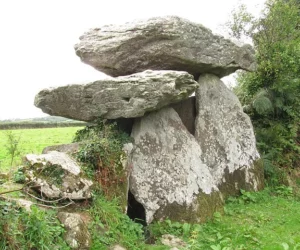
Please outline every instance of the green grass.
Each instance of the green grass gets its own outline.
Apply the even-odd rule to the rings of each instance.
[[[21,157],[27,154],[31,153],[40,154],[45,147],[58,144],[63,144],[71,142],[77,130],[83,127],[66,127],[64,128],[55,128],[33,129],[29,129],[11,130],[17,138],[20,136],[19,148],[21,153],[19,158],[18,156],[12,165],[15,166],[21,164]],[[8,130],[0,130],[0,172],[9,170],[11,166],[10,165],[10,157],[7,150],[5,146],[7,143],[7,135]]]
[[[246,192],[239,198],[232,198],[225,207],[225,214],[216,213],[213,220],[204,224],[193,224],[174,222],[167,220],[160,222],[156,222],[149,226],[150,236],[156,242],[153,245],[145,244],[142,232],[142,226],[133,222],[125,215],[121,212],[121,208],[117,204],[116,200],[108,201],[102,196],[95,195],[91,207],[80,209],[88,210],[92,218],[89,228],[92,235],[93,241],[90,249],[105,250],[116,244],[120,244],[128,249],[137,250],[167,250],[171,248],[162,245],[160,239],[163,234],[171,234],[183,239],[186,243],[186,247],[178,249],[201,250],[295,250],[300,249],[300,202],[298,198],[292,196],[288,188],[280,188],[275,190],[267,189],[257,193],[250,193]],[[24,238],[14,238],[15,242],[21,242]],[[48,229],[60,233],[61,229]],[[62,240],[58,238],[59,244],[63,244]],[[32,233],[30,229],[27,233],[29,235]],[[15,227],[11,223],[10,227]],[[36,224],[35,219],[32,223]]]
[[[120,244],[128,249],[135,250],[144,249],[144,239],[143,234],[142,225],[133,222],[128,216],[124,214],[116,199],[109,201],[101,195],[95,195],[92,206],[90,207],[89,212],[92,218],[92,222],[89,226],[92,237],[93,238],[92,242],[91,250],[101,250],[110,249],[109,245]]]
[[[110,202],[100,197],[96,197],[90,212],[93,218],[93,228],[97,230],[93,233],[94,245],[91,249],[108,249],[113,244],[118,243],[130,249],[159,250],[166,250],[171,248],[161,244],[161,236],[164,234],[173,234],[186,242],[186,246],[179,249],[202,250],[295,250],[300,249],[300,202],[299,198],[293,196],[291,188],[281,186],[274,189],[267,189],[261,192],[253,193],[242,191],[241,197],[229,199],[225,207],[224,214],[216,213],[213,220],[204,224],[193,224],[174,222],[167,220],[160,222],[156,222],[149,226],[150,233],[148,236],[156,243],[152,245],[144,243],[144,239],[141,235],[140,228],[123,215],[114,201]],[[102,228],[102,234],[98,231]]]
[[[245,193],[252,199],[245,198],[244,194],[242,198],[234,199],[225,206],[225,215],[215,214],[214,220],[202,225],[196,225],[184,224],[168,221],[157,223],[152,226],[153,233],[158,237],[163,234],[168,233],[177,235],[185,240],[188,244],[190,249],[235,250],[293,250],[300,249],[300,201],[294,197],[276,191],[272,192],[268,189],[258,193]]]

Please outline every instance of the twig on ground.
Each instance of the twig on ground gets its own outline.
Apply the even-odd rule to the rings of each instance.
[[[23,190],[23,186],[22,188],[11,190],[3,192],[0,193],[0,195],[6,194],[9,193],[18,191],[22,191]]]
[[[75,202],[71,200],[71,202],[65,205],[59,207],[55,206],[46,205],[37,203],[32,203],[35,205],[48,208],[59,209],[64,208],[71,205],[75,203]]]
[[[65,198],[61,198],[56,200],[52,200],[50,201],[39,198],[31,194],[25,190],[23,190],[26,194],[35,199],[46,203],[56,203],[62,200],[67,199]]]

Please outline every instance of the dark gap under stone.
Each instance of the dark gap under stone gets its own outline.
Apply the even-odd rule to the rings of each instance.
[[[145,210],[142,204],[137,201],[131,191],[128,191],[128,204],[127,213],[128,217],[134,221],[134,222],[142,224],[142,225],[147,227]]]

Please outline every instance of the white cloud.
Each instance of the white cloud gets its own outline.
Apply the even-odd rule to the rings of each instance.
[[[0,119],[15,118],[24,118],[41,116],[42,112],[33,105],[35,93],[46,87],[64,85],[74,82],[78,82],[100,78],[103,74],[80,62],[79,58],[75,55],[73,47],[82,33],[90,28],[113,23],[122,23],[133,20],[165,15],[177,15],[202,24],[217,32],[217,27],[228,20],[231,11],[237,4],[239,0],[229,0],[225,1],[219,0],[187,0],[183,1],[169,0],[159,0],[145,1],[129,0],[125,1],[119,0],[104,1],[96,0],[15,0],[0,1],[0,29],[1,33],[0,44],[1,51],[0,60]],[[257,11],[256,4],[262,3],[262,0],[248,0],[243,2],[250,6],[253,11]]]

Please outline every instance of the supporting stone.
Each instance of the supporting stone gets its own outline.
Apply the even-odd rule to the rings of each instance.
[[[201,160],[208,165],[217,185],[225,196],[238,194],[240,189],[244,189],[256,191],[262,188],[263,182],[262,168],[258,164],[259,154],[256,148],[256,141],[251,122],[249,117],[244,113],[241,105],[238,99],[224,84],[217,76],[210,74],[205,74],[200,77],[198,81],[200,85],[196,93],[196,105],[197,113],[195,137],[201,147],[202,153]]]
[[[198,222],[205,218],[211,217],[216,210],[223,202],[222,197],[218,189],[207,165],[202,162],[201,157],[201,150],[199,145],[194,138],[187,130],[176,111],[171,108],[165,108],[159,111],[150,113],[142,118],[136,119],[133,128],[132,133],[135,143],[135,147],[132,152],[131,159],[132,168],[130,178],[130,189],[136,200],[144,207],[146,215],[146,222],[149,223],[154,219],[159,220],[167,217],[175,219],[179,221]]]

